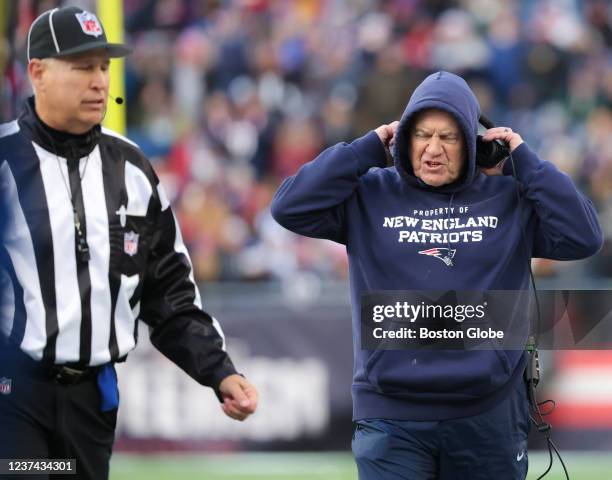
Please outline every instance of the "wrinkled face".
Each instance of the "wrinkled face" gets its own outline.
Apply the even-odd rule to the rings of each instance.
[[[411,132],[411,161],[413,169],[415,175],[428,185],[436,187],[442,186],[456,181],[462,174],[464,162],[464,138],[459,125],[452,115],[444,111],[432,109],[424,111],[418,114],[413,128]]]
[[[41,63],[38,82],[35,81],[37,110],[42,119],[52,127],[59,130],[77,134],[84,133],[103,120],[107,104],[109,84],[109,65],[110,61],[107,53],[103,50],[100,50],[58,59],[32,60]]]

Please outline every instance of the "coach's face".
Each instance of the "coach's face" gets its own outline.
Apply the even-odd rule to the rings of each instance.
[[[105,50],[94,50],[94,51],[62,58],[53,58],[41,60],[33,59],[30,63],[29,69],[35,91],[36,109],[42,120],[50,126],[58,130],[76,134],[85,133],[103,120],[107,105],[109,84],[109,57]]]
[[[451,114],[441,110],[432,109],[418,113],[411,134],[411,161],[413,169],[415,175],[428,185],[437,187],[451,183],[458,179],[462,173],[464,162],[464,141],[462,132],[458,123]]]

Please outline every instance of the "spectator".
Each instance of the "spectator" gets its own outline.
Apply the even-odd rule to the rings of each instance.
[[[497,122],[525,133],[524,139],[545,157],[572,173],[586,193],[594,199],[607,233],[607,244],[600,256],[611,258],[612,220],[612,145],[608,138],[612,119],[612,10],[604,0],[573,1],[561,9],[553,1],[529,2],[391,0],[387,2],[313,2],[294,0],[283,2],[257,1],[195,2],[184,0],[124,0],[126,28],[135,52],[126,75],[128,132],[156,162],[185,226],[185,240],[193,252],[198,280],[247,280],[287,278],[303,269],[335,280],[346,276],[346,267],[331,244],[316,244],[270,227],[267,205],[280,180],[329,144],[363,134],[368,126],[399,117],[402,107],[392,99],[405,98],[426,75],[440,66],[468,77],[485,112]],[[27,27],[39,12],[62,2],[17,0],[9,10],[5,25],[10,48],[0,48],[0,63],[4,61],[0,118],[10,119],[29,92],[23,66]],[[536,274],[611,276],[610,262],[596,261],[581,264],[581,268],[564,268],[558,263],[537,264]]]

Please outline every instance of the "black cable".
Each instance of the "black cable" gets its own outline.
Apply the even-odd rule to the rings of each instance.
[[[549,443],[548,443],[549,463],[547,468],[543,474],[539,476],[536,480],[540,480],[545,476],[548,474],[551,469],[553,464],[553,460],[552,451]]]
[[[554,407],[548,412],[543,414],[539,407],[544,404],[552,402],[554,406],[554,400],[548,400],[541,402],[535,402],[535,385],[530,381],[530,404],[533,399],[532,407],[533,411],[538,415],[540,421],[536,420],[530,413],[530,419],[535,426],[545,435],[549,454],[549,463],[547,468],[545,471],[537,480],[542,479],[551,470],[553,463],[552,451],[554,450],[562,466],[566,479],[569,480],[569,473],[560,453],[550,436],[551,425],[543,420],[543,416],[548,415],[554,410]]]
[[[565,464],[559,451],[553,441],[549,437],[548,441],[549,445],[553,448],[561,464],[564,471],[565,477],[569,480],[569,475]]]
[[[552,405],[549,411],[545,412],[541,412],[541,414],[543,417],[549,415],[553,412],[556,407],[556,403],[555,401],[551,399],[548,399],[541,402],[538,402],[538,405],[541,407],[546,404],[551,403]]]
[[[520,191],[516,167],[513,157],[510,151],[509,158],[511,163],[513,175],[516,181],[515,185],[515,189],[517,197],[520,218],[521,232],[522,236],[524,253],[527,260],[531,283],[534,292],[534,296],[536,307],[536,316],[535,335],[534,340],[537,339],[537,335],[540,327],[540,321],[541,313],[538,293],[532,268],[525,229],[523,223],[523,200]],[[537,347],[537,341],[534,342],[533,348]]]
[[[549,463],[545,471],[536,480],[540,480],[550,472],[553,464],[553,450],[559,459],[563,469],[566,479],[570,480],[569,473],[558,449],[550,437],[551,425],[543,420],[543,416],[551,414],[556,405],[554,400],[546,400],[541,403],[537,402],[536,391],[536,382],[532,374],[528,380],[529,384],[528,394],[530,406],[532,410],[538,416],[539,422],[530,413],[529,418],[539,431],[545,435],[549,456]],[[538,293],[532,268],[525,229],[523,223],[523,201],[520,191],[515,162],[510,151],[509,158],[511,164],[513,175],[516,181],[516,188],[524,252],[528,265],[531,283],[533,290],[536,307],[535,330],[533,337],[529,334],[527,349],[530,355],[531,368],[534,363],[534,358],[537,354],[537,337],[540,327],[541,313]],[[548,403],[553,403],[551,410],[543,414],[539,407]]]

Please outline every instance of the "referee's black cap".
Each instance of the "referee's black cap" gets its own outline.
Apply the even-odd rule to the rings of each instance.
[[[105,49],[111,58],[123,57],[132,52],[127,45],[108,42],[102,24],[94,14],[75,6],[60,7],[44,12],[32,23],[28,35],[28,61],[36,58],[41,59],[62,57],[99,49]]]

